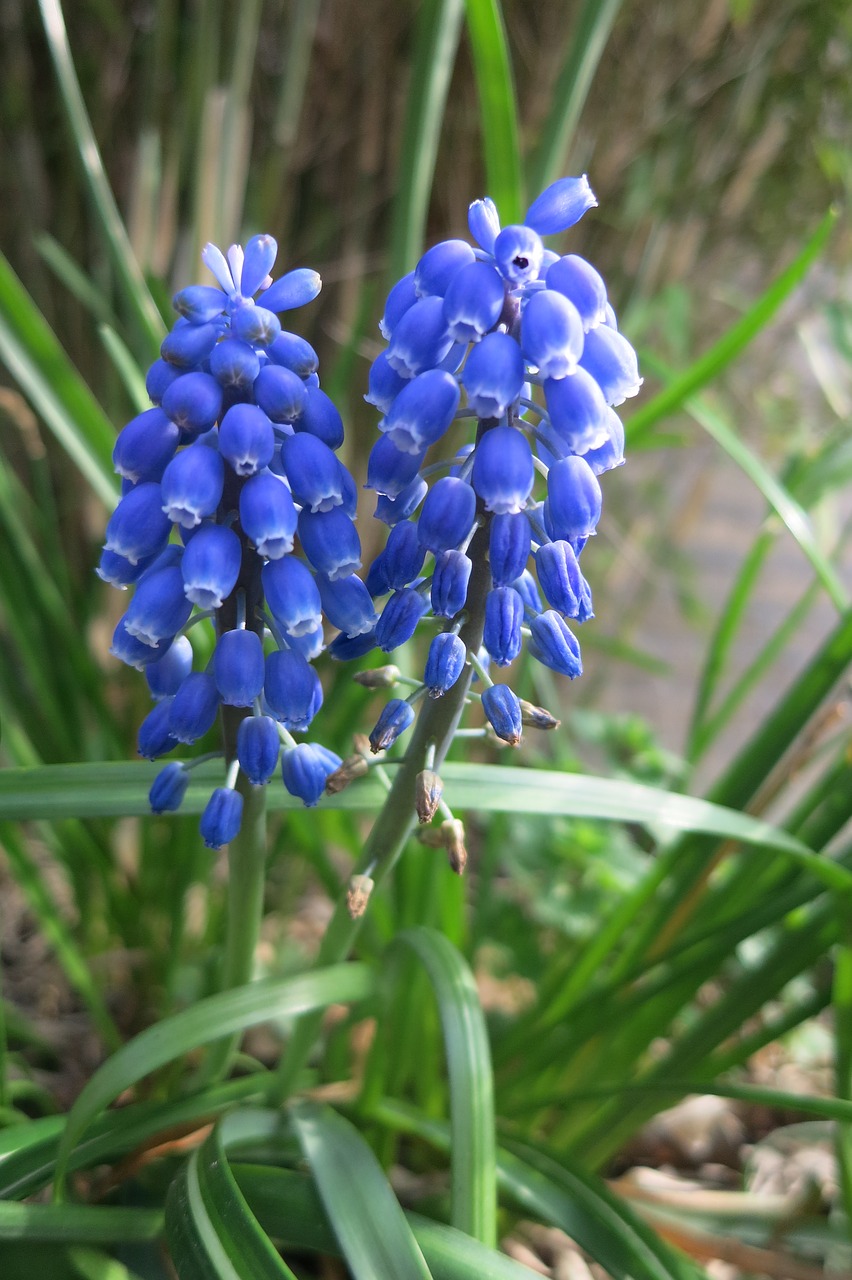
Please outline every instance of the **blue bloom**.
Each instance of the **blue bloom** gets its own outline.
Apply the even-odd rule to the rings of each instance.
[[[305,398],[301,415],[295,424],[298,431],[306,432],[319,439],[331,449],[338,449],[343,442],[344,433],[341,415],[331,399],[319,388],[306,384]]]
[[[174,812],[179,809],[188,787],[190,776],[182,762],[170,762],[158,773],[149,791],[149,804],[153,813]]]
[[[528,442],[517,428],[498,426],[485,432],[475,452],[471,478],[473,487],[484,503],[485,509],[499,515],[522,513],[533,487],[534,473],[533,455]]]
[[[530,650],[537,659],[548,667],[573,679],[582,674],[582,664],[578,642],[559,614],[552,610],[547,610],[531,621],[530,626],[531,633]]]
[[[480,419],[502,418],[512,404],[520,395],[525,379],[524,362],[521,350],[513,337],[506,333],[496,332],[485,335],[471,350],[462,375],[462,380],[469,405]]]
[[[270,716],[247,716],[240,723],[237,736],[237,756],[241,768],[252,785],[259,786],[268,783],[276,769],[281,748],[281,743],[277,724]]]
[[[120,432],[113,451],[113,465],[118,474],[136,484],[148,481],[159,481],[167,464],[175,454],[180,438],[180,430],[161,409],[151,408],[136,416]]]
[[[338,768],[342,762],[340,757],[316,744],[302,743],[283,751],[281,759],[282,779],[288,792],[302,800],[307,807],[315,806],[323,793],[328,776]]]
[[[166,544],[171,528],[170,521],[163,511],[160,485],[153,482],[147,482],[138,485],[125,494],[110,517],[106,530],[106,550],[125,557],[133,566],[146,558],[158,554]]]
[[[369,590],[361,580],[353,574],[333,580],[320,573],[316,578],[323,610],[331,624],[336,627],[347,637],[361,636],[374,631],[377,619]]]
[[[124,618],[126,632],[148,646],[154,646],[166,639],[172,639],[188,620],[192,609],[192,603],[186,598],[181,570],[175,566],[170,566],[144,576],[140,581]]]
[[[213,675],[207,672],[192,672],[182,683],[170,704],[169,726],[171,734],[180,742],[191,744],[208,732],[213,726],[218,712],[220,697]]]
[[[458,615],[465,606],[468,586],[472,570],[472,562],[466,554],[458,550],[448,550],[436,556],[431,587],[431,606],[435,616],[452,619]]]
[[[267,562],[262,569],[262,581],[267,602],[274,616],[289,635],[298,636],[313,630],[321,621],[321,600],[314,578],[306,566],[293,556],[285,556],[277,560]]]
[[[289,369],[303,380],[316,373],[319,363],[317,355],[311,344],[298,335],[284,331],[268,347],[266,353],[272,363]]]
[[[412,455],[419,455],[443,436],[452,421],[459,402],[460,394],[458,384],[454,377],[444,370],[430,369],[416,376],[398,394],[380,425],[381,429],[399,450]]]
[[[200,524],[203,519],[214,515],[222,497],[224,482],[224,465],[222,457],[218,451],[201,442],[196,442],[177,454],[166,467],[160,487],[162,510],[169,520],[190,530]]]
[[[219,449],[222,456],[239,476],[250,476],[267,467],[273,457],[275,441],[272,425],[266,414],[257,405],[237,404],[229,408],[222,418],[219,428]]]
[[[541,587],[550,605],[563,615],[585,621],[591,616],[591,593],[570,543],[562,539],[542,545],[536,553],[536,568]]]
[[[530,297],[523,312],[521,326],[521,342],[524,356],[543,378],[561,379],[574,372],[583,353],[585,337],[582,318],[575,305],[560,293],[550,289],[544,289]]]
[[[265,670],[263,647],[258,634],[245,629],[234,629],[222,633],[217,641],[213,657],[213,673],[217,689],[223,703],[230,706],[250,707],[260,695],[264,686]]]
[[[293,423],[303,412],[306,396],[304,380],[289,368],[269,363],[261,369],[253,385],[253,392],[256,403],[273,423]]]
[[[255,547],[259,555],[270,560],[276,560],[292,551],[298,522],[298,516],[290,490],[284,481],[267,471],[249,478],[240,492],[239,503],[240,524],[246,536]]]
[[[531,204],[523,222],[541,235],[550,235],[566,230],[575,224],[587,210],[597,205],[597,201],[591,189],[586,174],[576,178],[572,177],[563,178],[552,184]]]
[[[483,638],[484,647],[499,666],[509,665],[517,658],[521,649],[521,627],[524,617],[524,605],[521,596],[511,587],[496,587],[487,594]]]
[[[489,531],[489,559],[493,584],[497,587],[510,585],[525,569],[531,549],[531,534],[529,521],[522,511],[512,514],[498,514],[491,519]]]
[[[200,820],[199,829],[206,846],[212,849],[217,849],[229,843],[238,835],[241,825],[243,806],[243,797],[239,792],[225,787],[218,787],[213,791]]]
[[[424,683],[432,697],[441,696],[456,683],[463,671],[467,657],[465,645],[455,633],[445,632],[434,637],[431,643],[424,671]]]
[[[249,392],[253,385],[260,371],[260,359],[252,344],[235,337],[226,338],[215,346],[211,352],[209,362],[210,372],[223,387],[238,392]]]
[[[162,409],[181,431],[194,435],[202,434],[214,426],[222,411],[223,395],[221,386],[211,375],[200,371],[193,371],[181,375],[166,388],[162,397]]]
[[[331,448],[321,440],[311,434],[300,433],[283,440],[281,456],[283,466],[295,501],[312,512],[329,510],[344,503],[345,485],[345,470]]]
[[[395,526],[399,521],[409,519],[421,504],[428,490],[427,481],[418,474],[394,496],[385,495],[380,493],[376,503],[375,517],[390,527]]]
[[[614,329],[604,324],[588,333],[580,360],[581,365],[598,383],[608,405],[619,406],[625,399],[637,395],[642,383],[635,352],[629,342]]]
[[[605,283],[600,275],[592,265],[577,255],[565,255],[551,265],[546,274],[547,289],[559,292],[571,301],[580,315],[583,327],[586,332],[604,322],[606,314],[607,294]]]
[[[403,377],[412,378],[427,370],[434,369],[448,354],[453,344],[443,314],[443,300],[435,295],[420,299],[404,312],[393,331],[387,351],[387,360],[391,367]]]
[[[288,729],[294,731],[306,731],[322,704],[322,688],[316,671],[302,655],[293,650],[279,650],[267,655],[265,662],[264,695],[269,708],[275,716]]]
[[[474,262],[474,252],[465,240],[451,239],[440,243],[427,250],[418,263],[414,273],[414,285],[417,294],[420,298],[432,295],[437,295],[443,298],[449,286],[460,270]]]
[[[395,284],[388,295],[383,316],[379,323],[379,328],[385,340],[389,341],[397,324],[402,317],[418,299],[414,276],[415,274],[412,270]]]
[[[187,599],[202,609],[218,609],[234,589],[240,572],[242,557],[242,547],[238,536],[231,528],[210,523],[201,525],[187,544],[181,562],[181,570]]]
[[[410,727],[415,717],[414,710],[408,702],[401,699],[392,699],[383,709],[376,724],[369,736],[372,753],[388,749],[405,730]]]
[[[359,536],[353,522],[339,506],[329,511],[313,513],[303,510],[299,516],[298,528],[302,549],[313,567],[333,580],[351,575],[361,567],[361,549]]]
[[[474,261],[460,270],[453,278],[444,296],[443,317],[450,337],[457,343],[477,342],[498,323],[505,304],[505,287],[503,279],[492,264],[480,261]]]
[[[484,689],[481,696],[483,709],[488,720],[498,737],[513,746],[519,745],[522,737],[522,712],[519,699],[507,685],[493,684]]]
[[[402,521],[392,529],[382,556],[383,571],[384,579],[387,584],[386,590],[399,590],[411,584],[419,574],[423,566],[426,552],[419,539],[417,526],[409,521]]]
[[[419,471],[425,450],[403,451],[390,435],[382,435],[373,445],[368,459],[366,487],[374,490],[380,495],[395,499],[412,485],[417,483]]]
[[[417,525],[419,540],[424,547],[435,554],[456,548],[467,538],[475,519],[476,498],[472,487],[460,478],[448,476],[437,481],[428,492]]]
[[[177,744],[177,739],[171,731],[171,709],[173,698],[166,698],[156,703],[141,724],[138,733],[138,754],[147,759],[154,760],[172,750]]]
[[[571,455],[550,468],[547,481],[547,497],[544,507],[544,519],[548,534],[554,540],[570,540],[589,536],[594,532],[601,514],[602,498],[600,486],[593,472],[583,458]]]
[[[377,645],[388,653],[403,644],[413,635],[426,608],[426,604],[421,594],[413,589],[407,588],[393,593],[387,601],[377,624],[375,633]]]
[[[145,668],[145,675],[152,697],[158,700],[174,695],[192,669],[193,653],[191,643],[185,635],[179,635],[164,654]]]
[[[515,287],[537,279],[542,260],[544,247],[537,232],[531,228],[521,224],[504,228],[496,238],[493,251],[496,265],[502,276]]]
[[[585,369],[578,368],[570,376],[544,382],[544,392],[551,425],[563,447],[571,452],[582,454],[599,446],[606,439],[608,418],[606,401],[599,385]]]

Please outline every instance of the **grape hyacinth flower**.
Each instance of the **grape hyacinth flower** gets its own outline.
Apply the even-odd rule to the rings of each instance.
[[[199,825],[205,842],[213,849],[230,842],[240,829],[245,796],[236,787],[240,771],[251,788],[265,785],[279,769],[285,787],[307,805],[315,803],[340,759],[317,743],[297,743],[292,734],[307,732],[322,702],[322,686],[311,663],[323,647],[323,617],[353,634],[372,632],[378,620],[369,594],[355,572],[360,566],[360,542],[353,522],[356,486],[335,452],[342,440],[341,416],[318,384],[316,353],[302,337],[282,329],[280,315],[312,301],[322,287],[318,274],[303,268],[271,280],[278,245],[264,234],[223,253],[211,244],[201,254],[217,283],[183,288],[173,300],[178,317],[145,381],[153,407],[134,417],[117,436],[114,465],[124,484],[123,495],[108,524],[98,575],[122,590],[133,584],[136,592],[116,629],[112,652],[123,661],[145,671],[154,705],[139,732],[139,752],[152,760],[200,739],[221,719],[227,768],[225,785],[214,788]],[[188,787],[191,768],[209,755],[165,765],[151,787],[150,802],[155,813],[177,811]],[[216,637],[211,659],[197,670],[187,629],[211,618]]]
[[[460,687],[479,702],[491,732],[507,744],[519,745],[523,725],[552,729],[558,722],[545,710],[520,701],[507,682],[493,683],[488,667],[510,667],[524,647],[542,664],[573,679],[583,671],[574,626],[592,618],[592,595],[579,561],[601,515],[600,474],[623,463],[623,430],[615,408],[641,386],[635,351],[618,329],[603,279],[594,267],[576,254],[557,255],[542,239],[566,231],[597,203],[585,176],[558,180],[533,202],[522,224],[502,227],[495,206],[487,197],[470,205],[468,222],[475,246],[454,238],[428,249],[414,270],[390,290],[380,328],[388,347],[373,362],[366,399],[382,414],[366,483],[377,495],[376,516],[391,527],[391,535],[365,578],[381,616],[371,636],[345,627],[330,651],[346,654],[357,633],[361,653],[371,641],[387,654],[411,638],[422,625],[433,635],[423,676],[408,698],[394,697],[382,713],[370,739],[374,753],[385,750],[416,721],[415,706],[427,695],[422,713]],[[458,829],[445,813],[451,862],[464,861],[454,844]]]

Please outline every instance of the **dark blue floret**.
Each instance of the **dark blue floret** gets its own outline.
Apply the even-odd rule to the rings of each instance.
[[[531,621],[530,626],[531,633],[530,650],[539,661],[552,669],[573,679],[582,674],[582,664],[578,642],[559,614],[552,610],[547,610]]]
[[[394,329],[387,352],[387,359],[392,368],[402,376],[412,378],[427,370],[434,369],[448,354],[453,344],[443,316],[443,300],[435,295],[418,300],[404,313]]]
[[[200,524],[203,519],[214,515],[222,496],[224,481],[224,467],[222,456],[214,449],[201,442],[196,442],[178,453],[167,466],[161,482],[162,510],[170,521],[190,529]]]
[[[201,835],[207,847],[217,849],[229,843],[238,835],[241,825],[243,806],[243,796],[238,792],[222,786],[214,790],[202,815],[199,826]]]
[[[519,699],[507,685],[495,684],[484,689],[481,696],[483,709],[496,735],[514,747],[520,743],[522,734],[522,713]]]
[[[210,356],[210,371],[218,382],[225,388],[246,393],[250,391],[260,370],[260,360],[252,345],[236,338],[226,338],[213,349]]]
[[[453,278],[444,297],[443,316],[449,334],[456,343],[477,342],[496,325],[500,318],[505,302],[505,287],[503,279],[491,263],[476,261],[462,268]]]
[[[279,559],[292,550],[298,519],[297,513],[290,490],[283,481],[267,471],[259,473],[247,480],[240,493],[239,504],[240,523],[246,536],[255,547],[259,555],[269,559]]]
[[[417,477],[425,451],[425,447],[417,451],[402,451],[390,435],[382,435],[373,445],[368,459],[366,487],[392,499],[398,497],[413,484],[417,483]]]
[[[492,518],[489,531],[489,558],[493,583],[497,587],[510,585],[525,569],[530,552],[531,536],[529,521],[523,511],[513,514],[499,514]]]
[[[353,522],[339,506],[329,511],[313,513],[303,510],[299,517],[298,530],[303,550],[314,569],[328,576],[331,580],[346,577],[361,567],[361,549],[359,536]]]
[[[314,630],[321,622],[321,602],[318,589],[312,575],[305,565],[292,556],[287,556],[267,563],[262,570],[262,580],[267,602],[275,618],[289,635],[298,636]]]
[[[486,599],[485,620],[483,638],[484,646],[495,662],[501,666],[508,665],[516,659],[521,650],[521,628],[524,618],[524,606],[520,595],[511,587],[500,587],[491,590]]]
[[[176,812],[180,807],[188,787],[190,775],[181,762],[170,762],[158,774],[149,790],[149,804],[153,813]]]
[[[443,298],[449,286],[461,269],[475,261],[473,251],[466,242],[458,239],[451,239],[437,244],[428,250],[420,259],[414,273],[414,283],[417,294],[421,297],[436,295]]]
[[[137,485],[122,498],[109,520],[106,530],[106,549],[124,557],[133,565],[160,552],[168,539],[171,525],[162,508],[161,486],[153,481]]]
[[[377,645],[386,652],[390,652],[411,638],[426,608],[426,603],[419,592],[410,588],[393,592],[385,605],[375,631]]]
[[[282,776],[284,784],[289,793],[301,799],[308,808],[314,806],[323,794],[327,778],[341,763],[340,757],[314,744],[302,743],[283,752],[281,760]]]
[[[125,626],[127,633],[152,647],[167,639],[172,639],[188,620],[192,609],[192,603],[186,598],[181,570],[176,566],[170,566],[144,576],[137,585],[136,591],[125,615]]]
[[[182,635],[176,638],[166,653],[160,658],[145,668],[145,674],[149,689],[153,697],[158,700],[175,694],[192,669],[193,656],[192,647],[188,638]]]
[[[219,429],[219,448],[222,456],[239,476],[251,476],[268,466],[273,456],[275,444],[273,428],[269,418],[258,405],[236,404],[227,410],[222,419]]]
[[[419,539],[417,526],[409,521],[402,521],[391,530],[383,555],[383,574],[388,587],[384,589],[398,590],[408,586],[417,578],[423,566],[426,553]]]
[[[223,398],[221,385],[209,374],[197,371],[184,374],[173,381],[163,394],[162,409],[174,423],[184,432],[195,435],[208,431],[217,421],[221,413]]]
[[[283,440],[281,458],[295,501],[314,512],[329,510],[345,502],[345,470],[330,447],[315,436],[305,433],[300,433]]]
[[[365,584],[353,574],[333,581],[319,573],[316,580],[320,593],[323,610],[330,622],[348,637],[354,637],[373,632],[377,619],[370,592]]]
[[[242,548],[238,536],[231,528],[210,523],[201,525],[187,544],[181,563],[181,570],[187,599],[202,609],[218,609],[234,589],[240,572],[242,557]]]
[[[343,442],[344,435],[342,419],[338,410],[329,397],[320,388],[307,385],[302,413],[295,423],[297,431],[307,432],[316,437],[332,449],[338,449]]]
[[[431,602],[433,613],[440,617],[453,618],[465,607],[468,585],[472,570],[472,563],[466,554],[457,550],[451,550],[436,556],[431,588]]]
[[[484,503],[486,510],[502,515],[522,512],[533,487],[535,473],[532,452],[524,435],[516,428],[498,426],[486,432],[476,449],[471,478],[472,486]]]
[[[306,391],[303,380],[289,368],[268,363],[260,371],[254,383],[253,392],[256,403],[266,413],[270,420],[276,423],[293,423],[301,414],[305,405]]]
[[[434,637],[431,643],[424,671],[424,682],[433,698],[441,696],[457,682],[464,668],[467,656],[465,646],[457,634],[445,632]]]
[[[242,769],[252,785],[258,786],[268,783],[276,769],[281,746],[278,727],[274,719],[268,716],[248,716],[240,722],[237,737],[237,755]]]
[[[306,730],[322,704],[322,689],[316,671],[302,655],[292,650],[279,650],[267,655],[265,665],[264,695],[269,708],[285,727],[294,731]]]
[[[174,455],[180,439],[180,430],[161,409],[151,408],[131,419],[119,434],[113,452],[113,464],[117,473],[137,484],[145,481],[156,482],[160,480],[166,466]]]
[[[267,349],[267,354],[272,363],[289,369],[303,379],[315,374],[319,363],[317,355],[311,344],[298,335],[283,331]]]
[[[239,707],[251,707],[263,690],[265,674],[263,647],[259,636],[252,631],[241,629],[234,629],[223,633],[218,639],[213,658],[213,674],[218,692],[224,704]]]
[[[582,457],[570,456],[551,467],[548,476],[548,494],[544,508],[544,519],[548,534],[553,540],[587,537],[594,532],[601,513],[602,498],[600,486],[593,472]]]
[[[154,760],[174,749],[177,745],[177,740],[171,731],[171,706],[174,699],[168,698],[157,703],[141,723],[138,733],[138,754],[144,758]]]
[[[462,375],[468,403],[480,419],[501,419],[520,394],[525,380],[523,357],[517,342],[506,333],[496,332],[487,335],[472,349]]]
[[[191,744],[208,732],[215,722],[220,701],[220,697],[213,675],[206,672],[193,672],[183,682],[172,700],[169,721],[170,731],[179,742]]]
[[[409,703],[401,699],[392,699],[383,709],[376,724],[369,736],[371,750],[375,753],[389,748],[396,740],[413,722],[415,714]]]
[[[460,478],[448,476],[437,481],[427,494],[417,525],[419,538],[422,545],[435,554],[458,547],[465,540],[472,529],[475,517],[476,501],[474,492],[470,485]]]

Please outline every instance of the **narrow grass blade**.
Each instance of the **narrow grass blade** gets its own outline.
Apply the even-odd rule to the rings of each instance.
[[[58,1205],[24,1204],[3,1200],[0,1204],[0,1241],[22,1240],[29,1241],[99,1244],[147,1241],[158,1239],[162,1231],[163,1221],[160,1211],[150,1209],[62,1204]]]
[[[847,1102],[849,1113],[836,1127],[835,1144],[841,1194],[847,1222],[852,1223],[852,896],[846,894],[838,901],[838,914],[840,918],[841,939],[836,950],[832,1000],[836,1041],[835,1052],[835,1085],[838,1095]]]
[[[466,22],[470,40],[480,105],[480,118],[484,147],[487,193],[495,202],[504,225],[520,222],[525,208],[518,133],[517,103],[504,19],[499,0],[466,0]]]
[[[349,1267],[357,1280],[428,1280],[431,1273],[393,1191],[372,1150],[353,1126],[329,1108],[301,1102],[291,1109],[292,1121],[315,1180],[325,1211]]]
[[[565,61],[554,90],[550,112],[541,138],[529,168],[529,191],[534,198],[549,185],[563,175],[563,170],[583,107],[617,15],[623,0],[585,0],[570,38],[570,44]]]
[[[421,253],[443,114],[457,51],[464,11],[464,0],[427,0],[421,7],[416,33],[412,78],[407,101],[396,199],[392,221],[389,275],[393,282],[412,269]]]
[[[702,356],[632,415],[625,424],[627,436],[633,449],[642,444],[659,421],[681,408],[687,399],[717,376],[721,370],[733,361],[748,344],[767,324],[783,302],[804,278],[825,247],[837,217],[833,209],[825,216],[814,234],[788,268],[780,274],[753,306]]]
[[[180,1280],[243,1280],[241,1271],[234,1266],[219,1238],[205,1206],[198,1183],[197,1162],[194,1154],[181,1168],[169,1189],[165,1209],[166,1229],[173,1261]]]
[[[54,274],[98,322],[116,327],[116,319],[108,300],[88,275],[55,238],[47,233],[41,233],[35,239],[35,247]]]
[[[121,380],[135,411],[140,413],[150,407],[151,403],[145,385],[145,379],[137,363],[128,348],[114,328],[108,324],[100,324],[98,331],[105,350]]]
[[[165,327],[136,260],[104,169],[95,137],[79,85],[70,48],[60,0],[38,0],[46,37],[58,80],[66,116],[98,219],[118,278],[121,282],[126,302],[134,314],[147,347],[146,357],[155,358],[165,332]]]
[[[493,1248],[496,1243],[496,1181],[493,1079],[487,1029],[473,974],[463,956],[443,935],[424,927],[402,932],[393,946],[410,948],[422,962],[435,993],[443,1031],[450,1086],[450,1112],[453,1137],[451,1151],[451,1225]]]
[[[57,1160],[56,1193],[60,1199],[69,1156],[75,1145],[98,1114],[122,1092],[149,1074],[192,1049],[261,1022],[284,1017],[291,1017],[335,1003],[360,1000],[372,992],[372,975],[361,965],[338,965],[306,975],[279,981],[265,981],[212,996],[198,1002],[191,1008],[151,1026],[122,1047],[96,1071],[83,1090],[69,1113]]]
[[[272,1237],[287,1246],[325,1254],[340,1254],[340,1247],[330,1226],[316,1188],[307,1177],[294,1171],[235,1163],[233,1170],[238,1183],[259,1220]],[[532,1280],[537,1273],[506,1256],[486,1247],[466,1234],[417,1214],[406,1211],[405,1216],[435,1280]]]

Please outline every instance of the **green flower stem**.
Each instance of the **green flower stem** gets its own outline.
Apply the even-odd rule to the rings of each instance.
[[[395,771],[391,788],[363,849],[355,874],[369,874],[377,886],[388,876],[402,852],[416,821],[414,802],[416,778],[430,755],[434,756],[433,769],[439,770],[450,746],[463,710],[473,672],[469,663],[465,673],[449,691],[439,698],[426,700],[420,712],[403,760]],[[486,594],[491,583],[487,561],[488,523],[477,530],[469,550],[473,566],[468,593],[465,622],[459,634],[469,653],[476,653],[481,645]],[[296,1023],[286,1052],[270,1087],[269,1098],[271,1104],[279,1104],[293,1093],[319,1030],[322,1013],[306,1015]],[[360,929],[361,919],[351,919],[344,894],[338,901],[321,944],[317,962],[319,967],[345,960]]]

